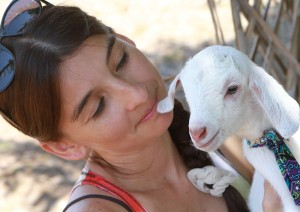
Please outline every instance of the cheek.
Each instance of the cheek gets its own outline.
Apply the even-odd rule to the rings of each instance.
[[[120,143],[120,139],[124,139],[128,133],[129,133],[133,130],[129,127],[132,126],[128,123],[130,123],[127,119],[127,117],[123,115],[123,116],[115,114],[108,119],[102,120],[98,123],[100,124],[95,125],[95,128],[97,139],[102,141],[105,143],[111,143],[111,144],[115,142]]]
[[[234,104],[238,99],[240,95],[240,91],[239,89],[236,93],[232,94],[226,94],[224,98],[225,101],[229,103],[227,104]]]
[[[84,134],[86,135],[83,139],[85,145],[92,149],[98,151],[96,150],[102,151],[100,150],[109,151],[113,150],[117,151],[119,149],[124,149],[129,144],[127,143],[126,145],[126,135],[127,130],[126,129],[126,125],[122,125],[120,124],[116,125],[114,122],[110,122],[105,125],[95,125],[95,129],[89,129],[89,133]]]

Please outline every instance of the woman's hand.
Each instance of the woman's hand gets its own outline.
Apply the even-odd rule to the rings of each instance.
[[[283,210],[283,209],[280,198],[279,197],[275,190],[273,188],[271,184],[266,180],[264,182],[264,191],[263,206],[263,211],[266,212],[282,212]]]

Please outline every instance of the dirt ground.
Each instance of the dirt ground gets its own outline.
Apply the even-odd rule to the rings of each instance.
[[[216,43],[214,29],[206,0],[91,0],[69,0],[65,1],[57,0],[48,0],[54,4],[78,5],[89,13],[96,16],[108,25],[112,26],[117,32],[122,33],[133,39],[139,47],[157,67],[164,76],[174,75],[184,63],[184,61],[205,46]],[[66,203],[69,191],[79,174],[84,162],[75,162],[65,161],[50,155],[40,150],[35,140],[20,133],[0,119],[0,211],[11,212],[33,212],[60,211]],[[232,25],[230,6],[230,1],[226,0],[216,1],[226,42],[231,45],[234,33]],[[0,7],[1,15],[9,0],[1,0]]]

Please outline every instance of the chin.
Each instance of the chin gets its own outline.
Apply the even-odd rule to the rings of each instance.
[[[220,147],[223,143],[224,139],[219,137],[214,137],[216,138],[212,138],[214,139],[210,141],[203,145],[200,145],[196,143],[193,141],[194,144],[196,148],[206,152],[211,152],[215,151],[220,148]]]
[[[172,123],[174,115],[172,110],[171,112],[169,112],[165,114],[160,114],[163,115],[162,119],[163,125],[166,125],[168,129]]]
[[[173,117],[173,111],[170,112],[162,114],[159,114],[159,116],[155,123],[154,122],[155,127],[157,130],[158,131],[166,132],[172,123]]]

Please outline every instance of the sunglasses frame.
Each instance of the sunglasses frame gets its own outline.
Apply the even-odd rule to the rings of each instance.
[[[10,63],[6,64],[0,72],[0,82],[4,82],[4,86],[0,84],[0,92],[4,91],[10,84],[14,77],[15,69],[15,65],[13,65],[13,69],[9,69],[11,68],[7,67],[11,65],[9,64]],[[4,46],[0,43],[0,52],[6,52],[9,56],[10,57],[9,62],[14,61],[14,57],[12,53]],[[3,77],[2,78],[2,75],[7,75]],[[3,78],[3,81],[2,79]]]
[[[10,50],[5,47],[2,43],[2,40],[4,37],[17,36],[22,34],[22,31],[10,34],[5,34],[5,30],[4,23],[6,17],[9,11],[19,0],[13,0],[7,7],[2,17],[0,28],[0,52],[6,52],[13,62],[14,63],[15,59],[14,56]],[[4,66],[2,70],[0,70],[0,77],[1,79],[1,75],[6,75],[6,74],[11,75],[6,77],[4,76],[3,79],[3,83],[5,80],[4,86],[0,85],[0,92],[4,91],[11,83],[14,77],[15,71],[15,65],[13,64],[13,69],[8,68],[5,67],[10,65],[9,63]],[[0,113],[9,123],[15,127],[20,130],[21,129],[18,124],[14,121],[13,120],[10,115],[6,114],[5,112],[0,109]],[[49,6],[53,6],[51,3],[45,0],[33,0],[39,4],[39,8],[40,10],[38,14],[36,15],[40,15],[43,10],[43,6],[42,3],[46,4],[46,6],[51,5]],[[8,25],[16,18],[14,16],[14,18]],[[25,9],[23,12],[26,11]],[[27,21],[30,22],[30,21],[31,20]],[[12,72],[14,73],[9,73]]]
[[[8,36],[16,36],[22,34],[22,32],[14,34],[15,35],[8,35],[10,34],[6,35],[4,33],[5,29],[4,28],[4,23],[6,16],[11,8],[12,8],[14,4],[15,4],[19,1],[21,0],[13,0],[7,7],[2,17],[0,27],[1,27],[0,32],[0,44],[2,39],[2,38]],[[51,3],[45,0],[32,0],[39,4],[40,11],[39,14],[42,12],[43,8],[42,2],[43,3],[47,5],[52,5]]]

